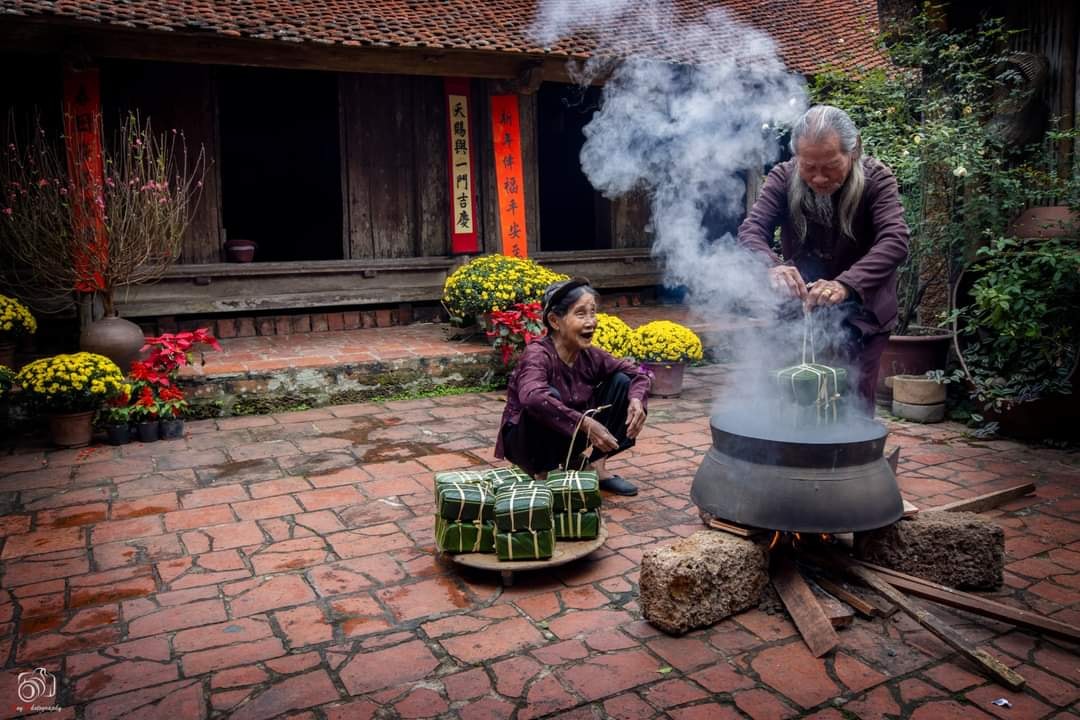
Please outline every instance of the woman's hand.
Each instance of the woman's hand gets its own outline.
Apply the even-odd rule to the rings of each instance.
[[[641,400],[635,398],[629,399],[629,407],[627,413],[627,437],[631,439],[635,439],[641,431],[645,423],[646,415]]]
[[[768,272],[771,287],[775,290],[784,292],[791,296],[805,301],[807,297],[807,288],[797,268],[789,265],[778,265],[770,268]]]
[[[603,452],[609,452],[618,448],[618,442],[603,424],[591,417],[585,420],[584,426],[588,434],[588,440],[589,444]]]
[[[848,299],[850,293],[845,285],[836,281],[820,280],[811,284],[805,302],[807,307],[834,305],[841,303]]]

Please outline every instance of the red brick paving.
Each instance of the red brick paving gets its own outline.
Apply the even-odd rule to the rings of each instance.
[[[0,460],[0,653],[4,657],[3,690],[14,673],[41,665],[58,670],[66,718],[448,717],[774,718],[1076,718],[1080,709],[1080,661],[1073,646],[938,608],[961,633],[1028,677],[1029,688],[1012,694],[993,684],[907,619],[861,620],[840,631],[841,651],[821,661],[811,658],[787,617],[753,610],[682,638],[669,638],[642,621],[636,599],[637,571],[642,549],[698,529],[687,491],[707,436],[708,387],[724,378],[723,366],[692,369],[682,399],[652,401],[650,423],[636,450],[611,465],[643,488],[638,498],[605,498],[610,542],[592,558],[550,573],[520,575],[514,587],[502,588],[495,576],[463,571],[433,556],[430,479],[432,469],[486,465],[502,402],[496,394],[334,407],[308,412],[191,423],[184,440],[77,453],[28,448]],[[990,513],[1006,531],[1007,584],[992,597],[1076,623],[1080,619],[1080,464],[1073,452],[966,438],[958,426],[893,425],[889,444],[903,447],[899,483],[906,496],[925,507],[1031,478],[1039,492]],[[326,442],[356,427],[370,430],[366,446]],[[400,452],[384,463],[362,463],[372,444]],[[1013,702],[1010,710],[989,704],[1001,696]],[[12,716],[5,700],[0,717]]]

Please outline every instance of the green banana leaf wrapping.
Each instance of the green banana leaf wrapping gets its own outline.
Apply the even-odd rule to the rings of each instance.
[[[452,522],[436,515],[435,532],[436,547],[441,551],[448,553],[467,553],[474,552],[489,553],[494,552],[495,546],[494,538],[495,530],[494,524],[489,522],[475,523],[464,523]]]
[[[437,492],[440,486],[457,484],[468,485],[486,485],[485,473],[481,471],[463,470],[457,471],[447,471],[435,473],[434,485]]]
[[[548,530],[552,528],[552,511],[553,499],[551,491],[542,483],[522,483],[502,488],[495,496],[494,517],[497,528],[503,532],[514,532],[526,530]]]
[[[502,561],[537,560],[549,559],[553,554],[555,543],[553,529],[513,532],[495,532],[495,549],[498,559]]]
[[[546,482],[547,487],[552,491],[554,502],[554,512],[558,513],[591,510],[601,507],[601,497],[598,477],[596,471],[570,471],[553,471],[549,473]]]
[[[554,531],[557,539],[576,540],[583,540],[594,539],[599,535],[600,521],[600,514],[595,511],[586,511],[582,512],[567,512],[554,514]]]
[[[440,485],[437,490],[437,514],[445,519],[461,523],[490,521],[493,517],[495,506],[495,494],[484,485],[475,485],[454,483]]]
[[[847,384],[847,371],[842,368],[837,368],[815,363],[808,363],[775,371],[775,379],[782,398],[802,406],[819,405],[824,398],[832,398],[845,392]]]
[[[523,470],[515,466],[504,468],[498,468],[487,470],[484,474],[484,479],[495,492],[504,487],[515,484],[533,482],[533,478]]]

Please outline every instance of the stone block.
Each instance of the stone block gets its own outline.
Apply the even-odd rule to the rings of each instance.
[[[931,510],[921,512],[888,527],[856,535],[856,554],[863,560],[954,588],[984,590],[1000,587],[1003,581],[1004,531],[989,519],[975,513],[961,512],[936,512]]]
[[[768,580],[768,561],[766,549],[756,543],[717,531],[700,531],[673,543],[646,551],[642,559],[639,584],[640,604],[645,620],[668,634],[681,635],[692,629],[711,625],[729,616],[757,605]]]
[[[946,407],[944,403],[928,405],[906,403],[895,399],[895,394],[892,403],[892,413],[896,416],[910,421],[922,423],[935,423],[944,421]]]

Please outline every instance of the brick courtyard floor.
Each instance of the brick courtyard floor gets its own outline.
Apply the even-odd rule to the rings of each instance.
[[[460,717],[465,718],[850,718],[1080,718],[1080,661],[1075,648],[942,608],[934,608],[966,637],[1027,677],[1029,689],[1014,694],[990,683],[905,617],[864,621],[840,631],[841,649],[823,662],[812,658],[786,617],[753,610],[676,640],[642,622],[635,595],[639,561],[645,548],[701,529],[688,495],[690,479],[709,441],[706,418],[712,386],[723,381],[723,366],[692,369],[682,399],[652,401],[649,426],[635,450],[611,465],[643,488],[637,498],[604,498],[609,542],[592,557],[552,572],[520,576],[513,587],[502,589],[496,577],[460,571],[433,556],[432,471],[486,465],[502,403],[495,394],[331,407],[314,411],[191,423],[184,440],[79,451],[25,450],[0,459],[0,658],[0,718],[15,715],[17,673],[44,666],[59,676],[58,717],[93,719]],[[892,426],[891,444],[904,447],[899,481],[906,496],[925,507],[1034,479],[1038,493],[991,512],[1006,532],[1006,585],[995,598],[1080,625],[1080,456],[1007,442],[966,440],[957,426]],[[1011,709],[990,704],[1003,696]]]

